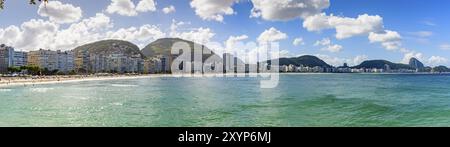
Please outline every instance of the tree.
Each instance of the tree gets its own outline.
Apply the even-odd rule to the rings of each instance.
[[[19,67],[8,67],[7,70],[12,73],[16,73],[21,72],[21,68]]]
[[[27,70],[29,74],[34,75],[39,75],[41,70],[40,69],[38,66],[24,66],[20,68],[23,70]]]
[[[7,0],[0,0],[0,9],[3,9],[4,7],[5,1]],[[36,0],[29,0],[29,4],[31,4],[36,5]],[[37,0],[40,2],[44,1],[46,3],[49,1],[47,0]]]

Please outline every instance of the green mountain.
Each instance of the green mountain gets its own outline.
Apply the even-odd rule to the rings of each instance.
[[[316,66],[328,68],[333,67],[322,60],[314,56],[309,55],[305,55],[305,56],[296,57],[292,58],[280,58],[279,60],[279,64],[280,66],[285,65],[292,65],[290,64],[297,66],[303,65],[304,66],[311,67],[315,67]]]
[[[195,43],[191,41],[185,40],[178,38],[163,38],[155,41],[151,43],[142,49],[141,51],[145,57],[154,57],[159,55],[163,55],[167,56],[171,54],[171,49],[174,44],[178,42],[183,42],[187,43],[190,47],[191,48],[192,58],[193,56],[194,50],[201,49],[203,49],[203,52],[208,51],[209,51],[213,54],[203,54],[203,61],[204,61],[208,58],[213,55],[220,56],[216,54],[208,48],[206,46]],[[200,48],[194,48],[194,44],[196,46],[200,46]]]
[[[449,70],[446,66],[439,66],[432,68],[432,71],[435,72],[450,72],[450,68]]]
[[[416,69],[409,65],[396,63],[393,63],[389,61],[383,60],[368,60],[370,61],[365,61],[360,64],[360,65],[352,67],[353,68],[370,68],[385,69],[387,64],[388,66],[389,64],[390,69],[396,70],[397,69]]]
[[[135,57],[137,56],[144,57],[142,53],[140,51],[138,46],[130,42],[121,40],[101,40],[103,41],[99,41],[83,45],[78,47],[74,49],[74,52],[77,53],[83,51],[87,51],[90,53],[107,55],[114,54],[124,54],[130,57]]]

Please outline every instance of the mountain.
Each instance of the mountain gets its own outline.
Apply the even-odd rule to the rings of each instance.
[[[304,65],[302,66],[313,67],[317,66],[322,67],[329,68],[333,67],[322,60],[314,56],[309,55],[305,55],[303,56],[291,58],[280,58],[279,60],[279,64],[280,66],[285,65],[292,65],[290,64],[297,66]]]
[[[185,40],[178,38],[161,38],[163,39],[159,39],[149,44],[141,50],[144,56],[149,57],[154,57],[159,55],[163,55],[167,56],[170,55],[171,49],[173,44],[175,44],[177,42],[183,42],[188,43],[191,49],[192,57],[193,57],[194,50],[198,48],[194,48],[194,44],[196,46],[201,46],[202,50],[203,48],[203,52],[206,51],[211,51],[212,54],[203,54],[203,61],[204,61],[208,58],[213,55],[217,55],[208,48],[206,46],[195,43],[191,41]]]
[[[368,60],[370,61],[365,61],[358,65],[351,68],[370,68],[385,69],[387,64],[388,66],[389,64],[389,68],[394,70],[399,69],[416,69],[409,65],[396,63],[393,63],[389,61],[383,60]]]
[[[449,70],[446,66],[439,66],[432,68],[432,71],[435,72],[450,72],[450,68]]]
[[[123,54],[129,57],[135,57],[140,56],[138,57],[143,57],[143,55],[140,51],[138,46],[130,42],[121,40],[101,40],[103,41],[99,41],[83,45],[78,47],[74,49],[74,52],[77,53],[83,51],[87,51],[90,53],[107,55],[114,54]]]
[[[419,69],[423,69],[424,68],[424,64],[417,59],[415,58],[411,58],[409,62],[409,64],[412,68]]]

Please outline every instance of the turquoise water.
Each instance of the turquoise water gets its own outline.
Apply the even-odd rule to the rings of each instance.
[[[24,86],[0,88],[0,126],[397,126],[450,126],[450,76],[444,75],[386,75],[364,74],[312,74],[306,75],[296,74],[290,75],[283,73],[280,77],[279,87],[272,89],[259,89],[259,78],[157,78],[103,81],[89,81],[74,83],[52,84],[23,87]]]

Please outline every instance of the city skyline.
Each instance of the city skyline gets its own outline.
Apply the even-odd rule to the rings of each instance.
[[[55,50],[70,50],[78,46],[98,40],[109,39],[121,39],[135,43],[141,48],[154,40],[165,37],[178,37],[206,44],[210,42],[218,42],[223,43],[222,48],[227,48],[237,41],[251,42],[266,41],[275,41],[280,42],[281,55],[289,57],[310,54],[318,57],[330,64],[337,66],[347,63],[351,65],[356,65],[365,60],[378,59],[385,59],[390,61],[406,63],[411,57],[415,57],[426,64],[432,66],[444,65],[449,66],[448,37],[449,31],[446,27],[449,22],[445,15],[438,14],[449,12],[444,7],[447,2],[435,3],[429,3],[422,1],[407,1],[403,0],[391,1],[358,1],[350,0],[345,2],[322,0],[315,1],[307,0],[283,1],[276,2],[273,6],[264,5],[265,0],[242,1],[228,0],[219,2],[199,0],[189,1],[133,0],[108,0],[100,1],[94,5],[89,5],[89,1],[76,1],[60,0],[60,2],[51,1],[46,5],[34,6],[18,1],[6,1],[5,9],[0,12],[0,17],[7,21],[0,22],[0,37],[2,42],[19,50],[28,51],[43,48]],[[304,7],[298,7],[294,4],[304,4]],[[63,11],[65,15],[54,15]]]

